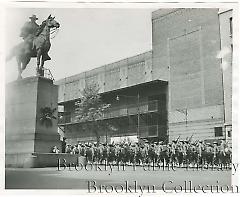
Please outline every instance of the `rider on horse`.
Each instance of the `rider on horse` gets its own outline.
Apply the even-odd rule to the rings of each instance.
[[[50,39],[50,34],[55,32],[60,26],[60,24],[55,20],[55,17],[51,17],[51,13],[46,20],[44,20],[40,26],[36,23],[37,18],[34,14],[30,17],[31,21],[25,23],[21,31],[20,37],[22,37],[24,41],[20,43],[14,47],[6,58],[6,61],[10,60],[11,58],[16,57],[17,62],[18,74],[18,79],[20,79],[23,77],[21,75],[30,61],[32,57],[36,57],[37,59],[37,75],[42,76],[44,75],[44,71],[43,67],[46,60],[50,60],[51,59],[48,54],[49,51],[51,46]],[[52,28],[53,32],[50,32]]]
[[[22,28],[21,29],[20,37],[22,37],[26,45],[25,49],[25,53],[30,54],[31,54],[31,57],[36,57],[36,49],[33,48],[33,41],[35,37],[39,35],[42,29],[41,27],[45,24],[39,25],[35,21],[39,19],[35,16],[37,15],[33,15],[29,17],[30,21],[26,22]],[[48,54],[46,54],[45,61],[47,60],[51,60],[51,59]]]

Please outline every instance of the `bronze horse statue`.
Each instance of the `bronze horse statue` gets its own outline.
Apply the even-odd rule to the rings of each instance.
[[[22,78],[21,74],[25,69],[27,65],[30,61],[32,57],[36,57],[37,59],[37,75],[42,76],[43,76],[43,70],[44,62],[51,59],[48,55],[48,51],[49,51],[51,46],[50,39],[51,30],[52,28],[56,28],[56,29],[60,27],[60,25],[56,20],[55,22],[54,18],[50,14],[46,20],[42,22],[41,26],[39,27],[37,35],[29,35],[29,40],[28,38],[23,42],[19,44],[12,49],[10,54],[7,58],[7,61],[11,59],[12,57],[16,56],[17,63],[18,67],[18,79]],[[29,48],[30,46],[30,50],[28,50]]]

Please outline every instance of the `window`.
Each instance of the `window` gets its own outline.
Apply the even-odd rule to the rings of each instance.
[[[228,137],[231,137],[232,130],[229,130],[227,133]]]
[[[223,132],[222,127],[214,127],[215,137],[219,137],[223,136]]]

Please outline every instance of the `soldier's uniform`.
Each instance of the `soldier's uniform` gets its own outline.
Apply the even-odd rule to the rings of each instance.
[[[148,150],[149,148],[147,143],[145,143],[143,147],[142,152],[143,162],[146,163],[148,162]]]
[[[100,162],[101,164],[104,159],[103,156],[104,145],[102,144],[100,144],[98,148],[98,154],[97,155],[99,164]]]
[[[171,162],[174,163],[177,161],[177,153],[176,155],[177,146],[176,141],[172,141],[174,142],[171,144],[170,152],[172,152],[170,154]]]
[[[86,156],[86,148],[84,144],[82,144],[80,150],[80,155],[82,156]]]
[[[65,153],[66,152],[67,153],[71,153],[71,145],[69,144],[67,144],[66,149]]]
[[[122,144],[121,143],[119,153],[118,164],[119,162],[123,163],[124,162],[125,152],[124,145]]]
[[[188,141],[184,141],[182,147],[183,158],[183,162],[186,164],[188,162],[187,159],[188,145]]]
[[[86,157],[88,162],[93,162],[94,150],[93,146],[91,145],[93,144],[89,144],[88,146],[87,144]]]
[[[217,142],[214,142],[213,153],[213,164],[217,164],[218,163],[219,155],[219,149],[217,145]]]
[[[232,155],[232,149],[230,145],[228,144],[226,144],[225,152],[226,156],[226,164],[230,164],[232,159],[231,157]]]
[[[212,164],[213,160],[213,148],[212,148],[210,143],[207,143],[206,146],[206,150],[205,148],[206,152],[206,158],[207,164]]]
[[[139,145],[137,147],[136,160],[136,162],[139,164],[141,164],[143,159],[142,154],[142,147],[143,146]]]
[[[198,164],[202,164],[203,163],[203,159],[202,155],[203,147],[202,141],[198,141],[200,142],[198,143],[196,148],[197,152],[197,160]]]
[[[109,144],[109,152],[108,156],[109,162],[113,162],[115,159],[115,149],[113,145],[111,144]]]
[[[39,28],[39,25],[35,21],[39,19],[35,16],[37,15],[33,15],[30,17],[31,21],[26,22],[22,28],[21,29],[20,37],[22,37],[26,46],[25,49],[25,53],[31,53],[34,58],[37,55],[33,54],[33,40],[37,33]]]
[[[225,148],[226,146],[223,140],[222,140],[220,145],[219,148],[219,160],[221,161],[218,161],[224,164],[226,163],[226,157]]]
[[[34,21],[28,21],[28,23],[27,21],[21,29],[20,38],[21,36],[24,40],[28,38],[29,35],[34,36],[35,36],[39,28],[39,25]]]
[[[105,160],[107,163],[108,159],[109,149],[107,145],[108,144],[104,144],[102,156],[102,160]]]
[[[79,151],[77,143],[73,148],[73,154],[79,154]]]
[[[182,165],[183,161],[183,141],[180,141],[177,146],[177,152],[176,150],[177,154],[177,157],[179,166]]]
[[[150,162],[154,162],[155,154],[154,148],[154,144],[153,144],[149,147],[148,152],[148,160],[149,164]]]

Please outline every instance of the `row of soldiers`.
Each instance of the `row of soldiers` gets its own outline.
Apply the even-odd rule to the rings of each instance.
[[[105,161],[114,164],[146,164],[157,163],[172,164],[176,164],[180,166],[185,164],[196,165],[196,164],[200,165],[207,164],[211,165],[226,164],[230,165],[231,161],[232,150],[230,144],[226,143],[225,141],[215,142],[211,144],[203,141],[198,141],[192,142],[188,140],[175,140],[170,143],[165,144],[164,142],[155,142],[151,143],[146,140],[140,143],[114,143],[108,144],[100,143],[98,146],[97,143],[79,143],[73,146],[68,144],[66,147],[66,153],[75,154],[79,154],[87,158],[87,162],[94,163],[92,162],[101,163]]]

